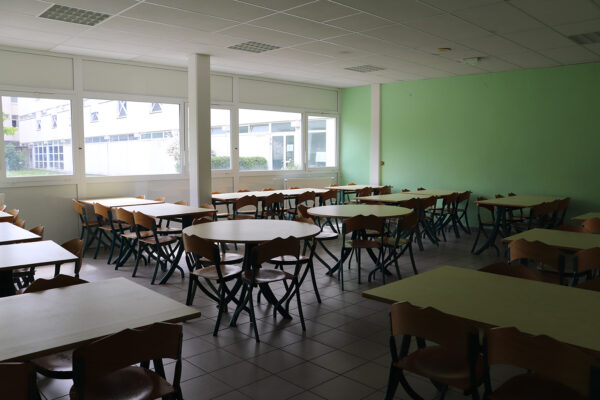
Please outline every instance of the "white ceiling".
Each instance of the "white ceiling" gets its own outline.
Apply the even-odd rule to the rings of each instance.
[[[45,0],[0,0],[0,45],[179,66],[186,66],[189,53],[211,54],[211,70],[342,87],[561,65],[600,61],[600,44],[581,46],[568,39],[568,35],[600,31],[600,0],[247,0],[62,0],[57,3]],[[44,19],[37,17],[53,4],[57,4],[110,14],[111,17],[94,27]],[[282,47],[269,52],[254,54],[226,48],[246,41],[256,41]],[[348,71],[343,68],[365,64],[381,67],[386,70],[367,73]],[[483,57],[477,65],[468,65],[463,58]],[[442,53],[436,51],[441,47],[450,47],[453,51]]]

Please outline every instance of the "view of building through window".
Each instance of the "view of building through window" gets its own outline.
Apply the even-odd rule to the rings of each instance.
[[[308,116],[308,168],[331,167],[336,167],[336,125],[337,119],[334,117],[330,117]]]
[[[261,110],[239,109],[239,170],[295,170],[302,169],[301,113],[294,113]]]
[[[231,169],[231,132],[230,128],[231,114],[230,110],[226,109],[211,109],[211,165],[213,170],[224,169]]]
[[[87,176],[157,175],[162,174],[173,174],[181,172],[180,128],[180,112],[178,104],[157,103],[92,99],[84,99],[85,172]]]
[[[7,177],[19,177],[53,175],[68,175],[73,173],[71,113],[71,101],[63,99],[52,99],[21,97],[9,97],[3,96],[2,101],[4,149],[5,153],[6,173]]]

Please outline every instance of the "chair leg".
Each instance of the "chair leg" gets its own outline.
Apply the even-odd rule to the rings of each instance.
[[[298,281],[298,277],[294,278],[294,283],[296,286],[296,294],[298,310],[299,315],[301,322],[301,324],[303,331],[306,331],[306,328],[303,314],[301,301],[300,296],[300,289]]]
[[[399,379],[399,375],[400,371],[392,366],[391,365],[388,381],[387,387],[384,400],[393,400],[396,391],[400,380]]]
[[[252,284],[249,284],[248,293],[248,297],[250,316],[250,321],[253,326],[255,337],[256,342],[260,342],[257,326],[254,309],[254,305],[253,301],[252,296],[253,287]]]
[[[417,275],[418,273],[418,272],[414,258],[413,249],[412,250],[412,245],[410,242],[408,245],[409,254],[413,270],[414,274]]]
[[[107,264],[110,264],[114,253],[115,244],[117,240],[117,234],[116,232],[112,232],[112,237]],[[119,245],[120,248],[123,245]]]
[[[102,231],[101,229],[97,229],[96,231],[97,235],[96,240],[97,240],[96,249],[94,254],[93,259],[96,259],[98,254],[99,250],[102,240]]]
[[[153,285],[155,284],[155,280],[158,272],[159,267],[163,266],[160,260],[161,256],[157,254],[156,264],[151,282],[152,286]]]
[[[189,279],[188,290],[186,301],[186,305],[190,306],[192,305],[195,292],[195,287],[197,283],[197,278],[196,276],[191,274]]]
[[[221,321],[223,312],[227,307],[227,305],[225,301],[225,282],[221,282],[219,288],[219,301],[218,308],[219,308],[214,330],[213,332],[213,336],[217,336]]]

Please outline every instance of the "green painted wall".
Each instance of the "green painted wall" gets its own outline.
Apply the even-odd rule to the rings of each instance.
[[[477,196],[508,192],[571,196],[571,212],[600,210],[600,184],[598,180],[600,144],[600,63],[571,66],[437,79],[382,85],[382,129],[381,156],[386,165],[382,169],[382,183],[394,185],[394,192],[406,187],[413,189],[419,186],[443,189],[471,189]],[[347,165],[365,151],[362,147],[368,141],[369,133],[364,127],[367,90],[361,87],[342,91],[342,172],[361,182],[368,182],[368,164]],[[347,138],[356,143],[351,146]]]
[[[361,183],[369,182],[370,136],[370,87],[367,86],[342,89],[342,107],[340,131],[340,155],[341,183],[345,184],[350,182]]]

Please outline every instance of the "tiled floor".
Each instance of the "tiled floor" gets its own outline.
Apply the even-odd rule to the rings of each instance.
[[[184,324],[182,388],[185,400],[215,399],[345,399],[383,399],[390,360],[388,347],[389,331],[386,305],[361,297],[361,292],[381,283],[366,283],[366,274],[374,265],[363,257],[363,283],[358,286],[355,261],[350,270],[345,270],[345,291],[341,292],[338,280],[325,275],[325,268],[317,263],[317,277],[322,303],[317,303],[310,282],[306,281],[301,294],[307,329],[304,333],[299,323],[295,301],[291,305],[292,321],[273,317],[271,308],[263,302],[256,307],[261,343],[255,343],[248,316],[243,312],[236,328],[228,327],[230,313],[225,315],[218,336],[212,335],[217,309],[199,290],[192,305],[202,311],[202,317]],[[417,267],[422,272],[445,264],[474,269],[500,260],[492,249],[480,256],[472,256],[470,250],[474,236],[464,235],[458,240],[449,236],[449,240],[438,247],[427,244],[424,252],[415,251]],[[102,254],[97,260],[90,259],[92,252],[88,252],[81,274],[82,278],[92,281],[116,277],[125,277],[181,302],[185,302],[188,281],[175,274],[167,285],[149,285],[152,267],[139,267],[137,278],[131,278],[132,265],[128,264],[116,271],[113,266],[106,264],[106,255]],[[40,378],[39,386],[46,399],[66,398],[72,382]],[[410,376],[409,380],[424,398],[433,398],[437,394],[430,382],[420,377]],[[412,275],[409,258],[403,257],[401,267],[404,278]],[[460,392],[450,392],[446,399],[466,398]],[[40,268],[37,275],[41,277],[52,273],[51,268]],[[400,387],[395,398],[409,399]],[[336,255],[339,251],[339,243],[332,246]],[[274,291],[281,295],[283,287]],[[167,368],[167,374],[172,374],[172,368]]]

